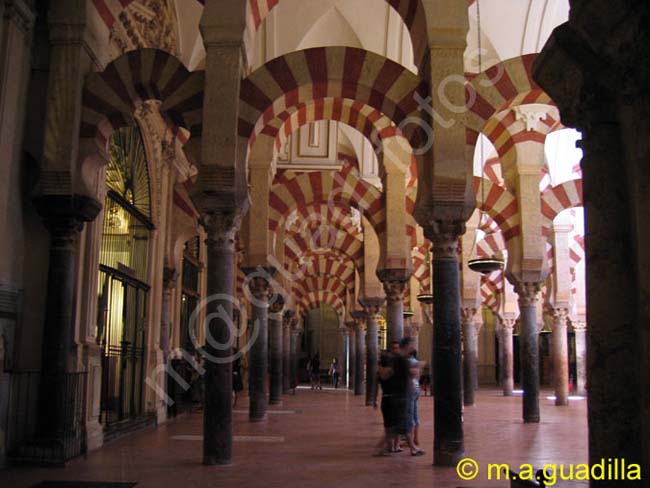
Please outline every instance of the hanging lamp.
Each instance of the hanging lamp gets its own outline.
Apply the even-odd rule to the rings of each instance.
[[[504,260],[497,257],[478,257],[473,259],[468,260],[468,267],[473,271],[486,275],[504,268]],[[485,193],[484,189],[485,181],[485,164],[484,157],[483,138],[479,132],[479,142],[481,165],[481,206],[485,201]],[[478,38],[478,54],[479,74],[482,73],[482,48],[481,33],[480,0],[476,0],[477,12]],[[484,212],[480,210],[480,214],[478,226],[474,241],[474,247],[477,247],[478,235],[478,228],[480,230],[483,219]]]

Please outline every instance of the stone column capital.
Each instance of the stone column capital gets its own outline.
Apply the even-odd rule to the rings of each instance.
[[[575,332],[583,332],[585,331],[587,326],[587,322],[582,320],[572,321],[572,326]]]
[[[45,226],[55,239],[75,239],[77,235],[83,227],[84,223],[94,220],[101,210],[102,206],[98,201],[91,197],[80,195],[40,195],[35,198],[33,203]]]
[[[466,229],[464,221],[444,220],[431,220],[428,226],[424,226],[424,234],[433,244],[433,253],[434,259],[457,260],[459,252],[459,238],[464,234]]]
[[[508,333],[512,333],[514,330],[517,320],[518,319],[512,318],[505,318],[501,320],[501,327],[502,331]]]
[[[238,209],[231,209],[222,211],[210,211],[205,213],[202,218],[203,224],[207,234],[206,244],[210,247],[221,249],[234,251],[235,239],[237,233],[241,225],[242,212]]]
[[[386,299],[379,297],[366,297],[359,300],[360,305],[364,308],[364,312],[365,312],[368,318],[373,317],[377,318],[380,314],[380,311]]]
[[[175,288],[176,282],[178,275],[177,269],[165,266],[163,269],[163,287],[164,291],[168,291]]]
[[[477,308],[475,307],[464,307],[460,309],[461,315],[461,322],[463,325],[471,323],[473,323],[475,317],[477,312]]]
[[[290,328],[295,316],[295,311],[290,309],[288,309],[284,311],[283,316],[283,326],[286,328]]]
[[[365,311],[361,310],[356,310],[351,312],[351,315],[354,320],[355,327],[355,331],[359,329],[364,330],[365,326],[365,322],[367,318],[367,315]]]
[[[541,289],[541,283],[537,282],[516,282],[513,290],[517,293],[518,297],[518,302],[520,307],[533,306],[536,304],[539,298],[539,293]]]
[[[569,310],[566,308],[553,308],[552,313],[553,318],[554,322],[554,326],[557,325],[563,325],[566,327],[569,316]]]
[[[32,30],[36,16],[36,14],[25,0],[4,0],[4,8],[3,17],[17,26],[25,34],[30,34]]]

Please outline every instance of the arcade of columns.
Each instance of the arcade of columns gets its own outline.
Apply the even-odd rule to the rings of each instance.
[[[338,312],[349,387],[372,404],[375,386],[379,321],[385,309],[388,342],[419,333],[423,315],[433,323],[434,465],[454,465],[464,456],[462,408],[474,403],[481,308],[489,309],[496,324],[504,395],[513,394],[513,330],[519,321],[522,363],[523,421],[539,423],[539,311],[552,323],[556,405],[568,404],[568,326],[575,332],[578,363],[577,391],[585,392],[585,310],[571,316],[577,258],[562,211],[582,205],[582,177],[578,168],[574,180],[540,190],[546,136],[562,127],[556,100],[565,122],[585,130],[585,160],[607,175],[624,141],[617,130],[628,128],[636,109],[615,96],[607,82],[578,86],[580,107],[548,73],[566,71],[566,77],[595,71],[601,62],[582,66],[572,54],[572,46],[591,41],[575,39],[579,16],[557,32],[543,55],[512,59],[468,79],[466,85],[446,83],[449,76],[465,77],[463,61],[468,27],[467,6],[454,0],[416,1],[424,26],[406,19],[420,71],[419,76],[375,54],[351,48],[319,48],[287,54],[250,73],[248,35],[260,25],[251,22],[247,3],[230,0],[206,0],[200,23],[206,53],[205,70],[189,72],[172,55],[149,49],[130,51],[94,74],[83,42],[87,30],[85,2],[62,0],[51,7],[48,16],[51,55],[42,167],[35,206],[50,234],[45,340],[50,344],[42,368],[51,372],[48,395],[60,395],[63,373],[78,369],[80,355],[66,346],[79,338],[73,327],[78,241],[92,239],[93,222],[102,209],[102,148],[116,128],[149,121],[154,134],[173,135],[170,140],[152,139],[171,152],[159,151],[158,159],[172,167],[178,159],[199,169],[186,204],[199,214],[207,260],[207,315],[205,352],[217,359],[205,361],[204,464],[225,464],[232,461],[231,348],[215,347],[233,339],[232,318],[238,306],[230,297],[247,298],[249,308],[238,312],[250,318],[257,335],[248,352],[250,421],[264,421],[268,404],[279,404],[296,376],[301,317],[312,308],[328,304]],[[301,125],[323,119],[352,123],[352,116],[367,137],[379,134],[382,192],[363,181],[352,163],[335,173],[283,174],[276,169],[277,153],[287,135]],[[592,234],[589,253],[597,253],[603,241],[622,264],[631,259],[644,263],[641,255],[628,256],[623,236],[628,232],[627,220],[618,218],[619,201],[593,199],[586,221]],[[326,247],[319,239],[320,221],[291,230],[290,213],[328,205],[348,216],[352,207],[362,212],[361,233],[340,220]],[[159,339],[154,342],[153,366],[160,364],[169,347],[167,307],[176,271],[164,259],[166,243],[161,239],[157,263],[161,277],[153,292],[163,297]],[[590,395],[620,395],[617,404],[639,399],[639,390],[623,391],[631,383],[629,369],[603,371],[590,359]],[[493,144],[501,175],[474,177],[471,162],[480,133]],[[609,353],[617,344],[603,340],[606,331],[619,331],[618,340],[627,345],[636,339],[637,329],[622,332],[622,321],[607,324],[601,317],[597,333],[589,335],[589,348]],[[618,276],[593,293],[609,293],[620,305],[632,300],[638,287],[621,265]],[[603,415],[590,419],[594,460],[613,452],[603,441],[609,409],[597,400],[591,405]],[[465,263],[475,252],[480,256],[506,255],[506,271],[485,277],[470,272]],[[405,324],[404,309],[414,307],[415,287],[433,294],[432,312],[424,309],[411,324]],[[410,116],[429,123],[436,137],[435,144],[419,155],[428,134],[399,125]],[[167,196],[185,177],[167,168],[160,183]],[[644,432],[622,432],[612,439],[623,458],[625,435],[641,446]],[[595,259],[587,274],[593,280],[612,270]],[[593,299],[589,305],[590,325],[609,301]],[[585,178],[585,192],[600,196],[602,180]],[[300,269],[314,242],[328,249]],[[22,43],[30,30],[23,25],[10,32]],[[419,110],[415,96],[430,97],[430,110]],[[594,107],[594,93],[607,95],[607,106]],[[64,412],[53,412],[52,432],[58,429]],[[553,100],[532,79],[533,60],[542,84]],[[14,121],[19,116],[9,106],[0,116]],[[626,169],[634,178],[643,176],[632,161]],[[627,207],[622,213],[635,223],[641,218]],[[156,411],[163,410],[162,401],[148,393]],[[643,201],[643,181],[631,190]],[[625,310],[637,324],[637,305]],[[410,1],[398,2],[400,16]],[[479,227],[487,236],[475,243]],[[453,109],[467,104],[466,113]]]

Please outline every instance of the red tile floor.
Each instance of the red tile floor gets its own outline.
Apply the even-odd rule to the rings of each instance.
[[[4,488],[29,488],[44,480],[69,480],[137,482],[137,488],[262,487],[322,487],[351,488],[405,486],[411,488],[441,486],[509,486],[506,481],[488,481],[485,472],[486,463],[507,463],[515,467],[528,462],[539,468],[546,463],[583,463],[587,461],[586,400],[575,400],[567,407],[555,407],[547,391],[541,397],[541,424],[525,424],[521,422],[521,397],[504,398],[497,389],[480,389],[476,406],[464,409],[466,455],[475,458],[482,470],[472,482],[459,480],[454,468],[432,468],[432,397],[420,398],[421,446],[427,451],[424,457],[411,457],[408,451],[379,458],[371,456],[372,448],[380,435],[381,425],[380,413],[364,405],[363,398],[344,391],[299,389],[296,396],[286,395],[283,406],[273,406],[267,422],[248,424],[245,401],[241,401],[234,414],[235,441],[233,465],[224,467],[201,466],[201,414],[185,415],[158,427],[120,439],[82,458],[71,461],[65,468],[16,467],[0,472],[0,486]],[[554,486],[587,486],[584,482],[558,483]]]

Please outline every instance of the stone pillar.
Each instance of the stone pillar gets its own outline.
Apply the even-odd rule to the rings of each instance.
[[[587,396],[587,368],[586,370],[587,362],[586,335],[586,321],[574,321],[572,324],[575,334],[576,373],[576,394],[582,396]]]
[[[514,387],[514,364],[513,341],[513,332],[515,323],[515,319],[509,318],[501,320],[501,326],[499,332],[503,360],[502,361],[502,380],[503,396],[512,396]]]
[[[461,311],[461,324],[463,332],[463,397],[465,406],[473,406],[475,402],[475,393],[478,371],[477,373],[478,353],[478,334],[479,324],[474,321],[476,313],[476,308],[463,308]]]
[[[300,334],[299,321],[295,316],[291,318],[291,330],[290,349],[291,353],[290,364],[291,370],[290,374],[292,379],[292,384],[297,386],[299,382],[298,368],[298,364],[299,360],[298,356],[300,340]]]
[[[349,321],[345,323],[348,330],[349,348],[349,376],[348,389],[355,390],[356,380],[357,361],[356,344],[356,338],[355,325],[354,321]]]
[[[252,343],[249,355],[249,420],[254,423],[266,420],[267,416],[268,346],[268,316],[269,296],[271,292],[270,278],[274,272],[273,268],[263,268],[243,268],[247,276],[248,284],[252,297],[252,318],[253,326],[252,335],[249,339]]]
[[[160,348],[163,353],[164,363],[166,364],[168,360],[170,348],[170,338],[172,322],[172,315],[171,311],[172,299],[172,292],[175,287],[178,274],[174,268],[165,267],[163,270],[163,290],[161,312],[160,344]]]
[[[555,394],[556,398],[555,402],[556,406],[564,406],[568,405],[568,397],[569,393],[568,385],[569,373],[568,350],[567,328],[568,310],[563,308],[554,309],[553,318],[552,340],[553,348],[553,371]]]
[[[291,359],[292,355],[291,342],[291,322],[296,312],[288,310],[284,313],[282,326],[282,389],[284,394],[289,393],[291,386]]]
[[[349,386],[348,373],[348,354],[349,344],[348,342],[349,338],[348,333],[348,329],[344,326],[342,326],[338,329],[341,335],[341,355],[339,365],[340,363],[340,382],[342,389],[343,387],[347,388]]]
[[[465,230],[462,222],[433,221],[431,227],[427,229],[427,237],[433,242],[433,304],[434,320],[433,348],[434,424],[434,465],[445,466],[455,466],[464,456],[463,416],[461,345],[459,269],[458,255],[459,251],[458,240]]]
[[[387,344],[389,348],[391,343],[395,341],[400,341],[404,336],[404,292],[408,281],[412,273],[407,269],[384,269],[378,271],[377,274],[383,285],[386,296],[387,305],[386,309],[387,331]]]
[[[283,321],[282,310],[284,306],[284,301],[280,295],[275,295],[275,299],[269,306],[268,322],[270,346],[270,363],[269,367],[270,375],[270,381],[269,404],[274,405],[278,405],[282,403],[283,382],[283,353],[282,349],[283,343],[282,333],[283,331]]]
[[[74,322],[73,318],[74,312],[76,248],[77,240],[84,223],[93,220],[98,214],[101,208],[100,203],[90,197],[58,195],[38,196],[33,202],[51,236],[47,280],[46,312],[43,339],[42,360],[40,420],[40,433],[47,438],[60,438],[65,428],[65,416],[67,405],[65,395],[65,373],[76,371],[76,356]]]
[[[228,298],[234,295],[235,259],[235,236],[240,224],[240,217],[238,213],[213,212],[203,218],[206,223],[207,273],[207,293],[209,297],[220,297],[206,303],[206,315],[210,320],[206,319],[205,372],[204,378],[205,388],[203,434],[203,464],[209,465],[220,464],[230,464],[232,456],[232,348],[228,347],[236,330],[233,320],[233,301]]]
[[[540,421],[539,402],[539,348],[538,344],[539,332],[536,305],[539,295],[540,283],[522,283],[518,282],[515,286],[515,291],[518,295],[521,325],[520,340],[520,352],[522,373],[523,403],[523,422],[528,423],[536,423]]]
[[[413,339],[413,346],[416,351],[418,351],[418,358],[420,353],[419,348],[419,336],[421,328],[421,323],[411,322],[405,328],[405,336]]]
[[[351,314],[355,321],[354,328],[355,332],[356,354],[354,393],[356,395],[362,395],[364,391],[364,372],[366,359],[365,336],[365,324],[366,316],[363,311],[355,311]]]
[[[364,309],[367,318],[366,325],[367,323],[366,345],[367,349],[366,368],[366,405],[373,405],[377,389],[378,373],[378,342],[379,338],[378,333],[380,315],[379,313],[384,300],[381,298],[365,298],[360,301]]]

